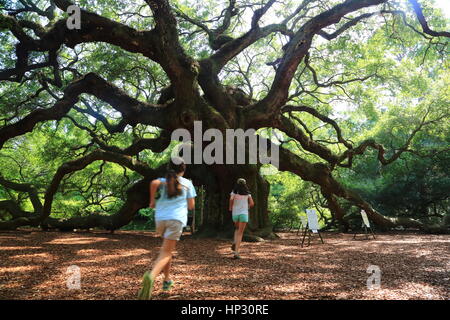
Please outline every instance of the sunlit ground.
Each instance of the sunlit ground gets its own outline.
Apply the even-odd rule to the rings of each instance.
[[[450,235],[427,235],[410,233],[377,235],[376,240],[366,240],[361,236],[354,240],[350,234],[324,234],[325,244],[319,244],[318,239],[314,238],[310,247],[300,248],[300,235],[293,233],[280,233],[281,239],[259,243],[243,243],[241,260],[233,260],[229,242],[222,240],[194,240],[187,236],[179,243],[173,269],[173,278],[176,283],[170,294],[161,292],[161,279],[156,283],[154,299],[450,299]],[[72,233],[15,231],[17,232],[0,232],[0,299],[134,299],[140,286],[141,277],[157,254],[161,241],[152,232],[120,232],[113,235],[106,233]],[[381,269],[380,288],[367,289],[367,280],[371,275],[366,271],[371,264]],[[67,269],[73,265],[79,266],[81,289],[68,290],[67,279],[73,274]]]

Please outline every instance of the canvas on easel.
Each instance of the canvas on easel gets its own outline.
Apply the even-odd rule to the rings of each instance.
[[[301,246],[303,247],[304,242],[307,234],[308,234],[308,247],[310,244],[312,234],[318,234],[323,245],[324,241],[319,230],[319,226],[318,219],[316,212],[314,209],[308,209],[306,210],[307,216],[307,225],[304,231]]]
[[[366,237],[367,241],[369,239],[369,235],[368,231],[370,230],[371,234],[375,240],[375,236],[370,224],[367,214],[364,210],[361,210],[362,223],[362,227],[364,230]],[[356,238],[357,232],[355,231],[353,238],[354,239]]]
[[[303,231],[307,228],[307,218],[305,216],[301,215],[300,217],[301,225],[298,229],[297,231],[297,235],[299,234],[300,230],[304,230]]]

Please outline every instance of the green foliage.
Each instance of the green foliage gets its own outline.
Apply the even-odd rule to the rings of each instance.
[[[123,230],[148,230],[152,231],[156,229],[155,228],[154,209],[148,208],[144,208],[140,210],[139,209],[137,216],[127,225],[121,228]]]
[[[293,174],[286,172],[281,172],[276,175],[268,176],[269,181],[271,185],[271,189],[269,199],[269,215],[271,222],[275,229],[298,229],[301,225],[300,215],[306,216],[306,209],[317,208],[318,204],[317,198],[312,194],[316,194],[315,188],[311,183],[303,181]],[[330,218],[330,214],[324,207],[322,210],[326,218]],[[319,223],[322,228],[324,225],[324,220],[319,218]]]

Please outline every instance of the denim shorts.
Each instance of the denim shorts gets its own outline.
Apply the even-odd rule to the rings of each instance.
[[[155,222],[156,226],[156,233],[161,236],[165,239],[174,240],[179,240],[181,236],[183,230],[183,226],[181,221],[175,220],[160,220]]]

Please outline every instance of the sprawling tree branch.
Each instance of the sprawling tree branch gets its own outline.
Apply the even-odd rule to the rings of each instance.
[[[287,45],[285,51],[284,55],[278,68],[270,90],[267,96],[249,108],[258,110],[259,116],[252,111],[254,110],[249,110],[250,116],[257,121],[263,117],[272,116],[278,108],[282,107],[286,102],[288,98],[289,87],[299,64],[308,52],[310,48],[314,35],[318,34],[322,29],[339,22],[346,14],[356,11],[362,8],[381,4],[387,2],[387,0],[348,0],[343,3],[336,6],[314,17],[303,25],[295,34]]]
[[[190,17],[177,8],[176,15],[189,22],[190,23],[195,25],[204,31],[208,35],[210,47],[214,50],[217,50],[225,44],[234,39],[231,37],[224,34],[229,29],[231,22],[231,18],[238,14],[238,10],[236,7],[236,0],[230,0],[228,6],[223,11],[221,15],[217,19],[223,18],[222,22],[217,28],[213,29],[208,28],[206,24],[196,19]]]
[[[416,0],[408,0],[411,4],[422,27],[424,33],[428,34],[434,37],[446,37],[450,38],[450,32],[444,31],[438,32],[431,29],[430,28],[423,13],[422,9],[418,1]]]
[[[256,23],[255,27],[240,37],[228,42],[224,45],[209,58],[203,61],[201,61],[201,65],[208,64],[212,64],[212,71],[217,75],[228,62],[257,41],[273,33],[278,32],[288,35],[293,34],[287,28],[285,24],[272,24],[261,28]]]
[[[154,169],[149,168],[147,164],[136,160],[129,156],[99,149],[98,149],[81,158],[67,162],[60,166],[53,178],[45,194],[43,208],[40,217],[41,221],[50,215],[54,194],[56,193],[61,181],[63,177],[72,172],[81,170],[90,164],[95,161],[102,160],[117,163],[139,173],[145,177],[151,177],[155,176],[156,172]]]
[[[446,113],[434,119],[428,120],[427,119],[431,109],[428,109],[414,130],[413,130],[404,144],[394,152],[390,158],[386,158],[385,155],[386,151],[383,145],[379,144],[373,139],[367,139],[360,143],[357,147],[349,149],[342,153],[338,158],[338,162],[340,166],[345,167],[352,167],[352,161],[354,156],[363,154],[367,148],[371,148],[378,151],[377,154],[377,158],[380,163],[384,165],[388,165],[395,161],[405,152],[410,151],[409,147],[413,139],[417,133],[421,131],[424,127],[428,125],[433,124],[443,119],[448,118],[448,114]],[[348,161],[347,165],[341,163],[347,159]]]
[[[10,70],[3,70],[0,74],[2,78],[15,73],[16,75],[16,80],[21,78],[25,72],[34,69],[47,66],[49,63],[36,66],[28,66],[28,59],[29,52],[34,51],[42,52],[49,51],[57,51],[63,44],[72,48],[81,43],[92,42],[104,42],[116,45],[130,52],[141,53],[152,60],[157,61],[164,55],[159,48],[159,39],[155,30],[147,31],[139,31],[127,26],[90,12],[81,9],[81,22],[82,28],[79,30],[70,30],[66,24],[66,19],[58,20],[46,33],[42,32],[43,28],[33,24],[35,30],[41,30],[38,34],[39,38],[35,39],[27,35],[23,29],[31,26],[30,24],[2,14],[0,16],[0,30],[10,30],[16,38],[20,41],[16,47],[16,51],[17,59],[15,68]],[[72,3],[62,0],[54,0],[60,9],[65,10]]]
[[[339,211],[338,205],[333,195],[349,201],[361,209],[365,210],[371,220],[381,229],[387,229],[398,226],[416,228],[430,232],[448,232],[447,228],[440,226],[429,226],[424,224],[419,221],[413,219],[401,217],[397,218],[383,216],[374,209],[370,204],[365,201],[356,193],[346,188],[335,179],[332,175],[329,167],[321,163],[316,163],[312,164],[296,155],[285,148],[281,148],[280,153],[280,171],[289,171],[299,176],[304,180],[313,182],[317,184],[321,187],[321,192],[326,195],[329,203],[336,207],[334,209]]]
[[[43,121],[54,120],[58,120],[68,113],[71,108],[78,102],[79,96],[83,93],[91,94],[100,99],[108,103],[114,108],[122,114],[123,118],[128,124],[133,125],[140,123],[152,125],[163,128],[167,126],[166,117],[169,107],[149,104],[135,99],[128,96],[125,92],[109,83],[94,73],[90,73],[83,77],[73,82],[64,90],[64,96],[51,107],[52,108],[36,110],[15,123],[0,128],[0,148],[8,140],[19,135],[32,131],[36,124]]]
[[[145,0],[153,12],[156,24],[155,28],[158,38],[159,62],[168,75],[172,83],[177,89],[175,93],[176,97],[181,97],[184,99],[192,97],[193,92],[194,80],[198,72],[198,68],[194,60],[185,53],[179,41],[176,19],[167,0]]]
[[[39,199],[35,197],[34,193],[30,193],[30,198],[39,210],[32,215],[24,214],[19,214],[17,218],[7,221],[0,222],[0,229],[9,229],[24,225],[31,225],[35,226],[43,223],[57,226],[58,222],[54,219],[48,219],[50,214],[54,196],[63,178],[69,174],[83,169],[93,162],[101,160],[116,163],[128,168],[141,174],[145,178],[146,184],[151,179],[155,178],[162,173],[161,168],[157,169],[152,169],[145,163],[135,160],[130,156],[100,149],[98,149],[81,158],[66,162],[59,167],[45,193],[43,206],[38,206],[40,203]],[[129,196],[125,204],[117,214],[109,218],[98,218],[99,219],[106,219],[105,223],[110,223],[111,221],[118,220],[126,223],[115,223],[120,226],[129,222],[129,218],[135,213],[137,209],[144,207],[143,200],[135,198],[143,191],[136,192],[136,187],[133,186],[128,192]],[[2,179],[0,183],[5,183],[7,187],[19,189],[23,191],[28,190],[34,191],[29,185],[22,185],[6,182]],[[148,190],[148,188],[143,188],[140,182],[140,188]],[[89,218],[88,219],[96,221],[97,218]],[[148,203],[148,198],[144,200]],[[3,208],[7,207],[4,203]],[[135,150],[129,150],[131,153]]]
[[[338,124],[332,119],[320,113],[315,109],[308,106],[295,106],[287,105],[282,108],[281,112],[306,112],[310,114],[324,122],[330,124],[335,129],[338,141],[343,144],[348,148],[350,149],[354,146],[342,137],[342,132]]]
[[[34,209],[36,214],[40,213],[42,209],[42,204],[39,198],[37,190],[31,184],[25,183],[19,183],[7,180],[0,175],[0,185],[6,188],[21,192],[25,192],[28,193],[29,197]],[[18,212],[23,212],[17,204],[13,201],[7,201],[3,204],[10,206],[11,202],[13,203],[14,211]]]
[[[29,0],[19,0],[20,3],[23,7],[16,9],[10,9],[8,10],[10,14],[14,16],[24,12],[32,12],[36,13],[41,16],[45,17],[49,20],[53,20],[54,16],[54,11],[56,7],[53,1],[50,1],[50,4],[48,8],[44,10],[40,9],[33,1]]]
[[[0,184],[5,188],[14,190],[20,192],[24,192],[28,193],[29,197],[35,211],[33,212],[24,211],[16,201],[12,200],[13,199],[0,201],[0,210],[3,210],[9,213],[12,217],[12,219],[5,221],[0,221],[0,229],[14,229],[20,226],[30,224],[31,221],[42,213],[43,206],[39,198],[37,190],[31,184],[25,183],[19,183],[11,181],[6,179],[0,175]]]
[[[102,228],[112,232],[129,223],[139,209],[144,208],[148,206],[149,190],[148,186],[152,178],[157,178],[157,174],[153,177],[140,180],[130,187],[126,192],[126,197],[125,202],[121,208],[115,213],[111,215],[99,214],[94,213],[87,216],[78,217],[74,217],[67,219],[57,219],[50,217],[48,217],[40,223],[43,228],[48,229],[55,228],[61,230],[86,229],[93,228]]]
[[[303,149],[317,155],[328,162],[333,166],[337,162],[338,158],[331,150],[313,140],[309,137],[296,125],[289,119],[285,116],[281,116],[281,122],[274,123],[274,127],[278,129],[286,134],[290,137],[298,141],[301,145]]]
[[[359,16],[355,18],[351,19],[338,29],[334,32],[330,34],[323,30],[319,30],[318,35],[319,35],[328,40],[331,40],[336,38],[347,30],[356,25],[363,20],[368,18],[371,17],[377,13],[375,12],[371,13],[366,13]]]

